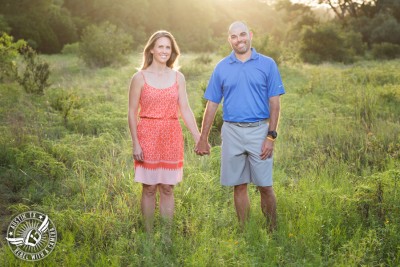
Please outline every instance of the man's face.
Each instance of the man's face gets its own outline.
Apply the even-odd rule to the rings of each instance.
[[[235,52],[237,54],[244,54],[249,51],[251,47],[251,43],[252,35],[246,27],[242,26],[232,28],[229,32],[229,35],[228,40],[232,48]]]

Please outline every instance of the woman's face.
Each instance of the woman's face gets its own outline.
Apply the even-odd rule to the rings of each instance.
[[[167,37],[162,37],[158,39],[157,39],[154,46],[150,51],[153,55],[153,60],[158,62],[164,64],[170,59],[172,51],[171,40]]]

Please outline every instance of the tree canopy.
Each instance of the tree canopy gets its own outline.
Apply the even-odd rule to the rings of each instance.
[[[172,31],[182,50],[199,52],[216,51],[221,44],[225,44],[227,27],[232,21],[239,20],[246,21],[255,33],[256,43],[285,47],[295,47],[299,50],[304,49],[306,43],[314,47],[318,47],[305,40],[304,35],[326,35],[318,27],[324,31],[333,28],[324,24],[333,24],[339,26],[330,36],[336,35],[350,50],[348,42],[357,42],[356,54],[363,50],[354,34],[345,35],[346,32],[356,32],[361,34],[361,39],[370,49],[375,44],[389,43],[400,47],[400,1],[396,0],[312,0],[316,4],[322,4],[330,9],[331,16],[326,9],[317,13],[314,7],[285,0],[266,1],[262,0],[172,0],[168,1],[158,0],[39,0],[0,0],[0,32],[5,32],[17,39],[25,39],[30,46],[43,53],[59,53],[64,45],[81,41],[84,31],[88,26],[101,24],[107,22],[117,27],[132,37],[131,50],[140,49],[154,31],[162,29]],[[346,40],[351,37],[355,40]]]

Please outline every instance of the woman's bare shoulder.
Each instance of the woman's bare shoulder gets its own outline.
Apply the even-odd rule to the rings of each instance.
[[[145,82],[144,79],[143,75],[142,70],[140,70],[133,74],[133,75],[131,79],[131,85],[132,85],[141,86],[139,87],[143,86],[144,82]]]

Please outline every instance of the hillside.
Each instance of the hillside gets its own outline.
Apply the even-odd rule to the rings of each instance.
[[[37,210],[48,214],[57,228],[58,238],[55,250],[37,266],[315,266],[400,266],[400,258],[400,81],[400,61],[362,61],[352,65],[330,64],[314,65],[281,63],[280,68],[287,93],[282,98],[282,112],[275,154],[274,183],[278,202],[278,230],[272,235],[268,234],[259,205],[259,196],[255,187],[250,187],[251,219],[245,230],[241,231],[236,219],[231,188],[221,187],[219,183],[220,150],[217,129],[214,135],[212,155],[199,158],[193,152],[194,143],[185,129],[185,154],[184,181],[175,188],[176,211],[172,236],[172,246],[161,237],[164,230],[157,217],[157,224],[154,234],[149,236],[144,232],[140,212],[140,185],[133,182],[133,169],[130,137],[127,123],[128,83],[140,60],[139,55],[131,56],[129,65],[119,68],[88,69],[74,55],[54,55],[44,57],[51,65],[51,87],[41,96],[27,94],[17,83],[0,83],[0,223],[3,236],[13,216],[27,210]],[[211,63],[202,62],[197,54],[184,54],[180,60],[181,70],[186,76],[190,104],[198,117],[202,115],[202,90],[218,58],[211,54]],[[0,266],[28,266],[29,264],[15,258],[3,237],[0,241]]]

